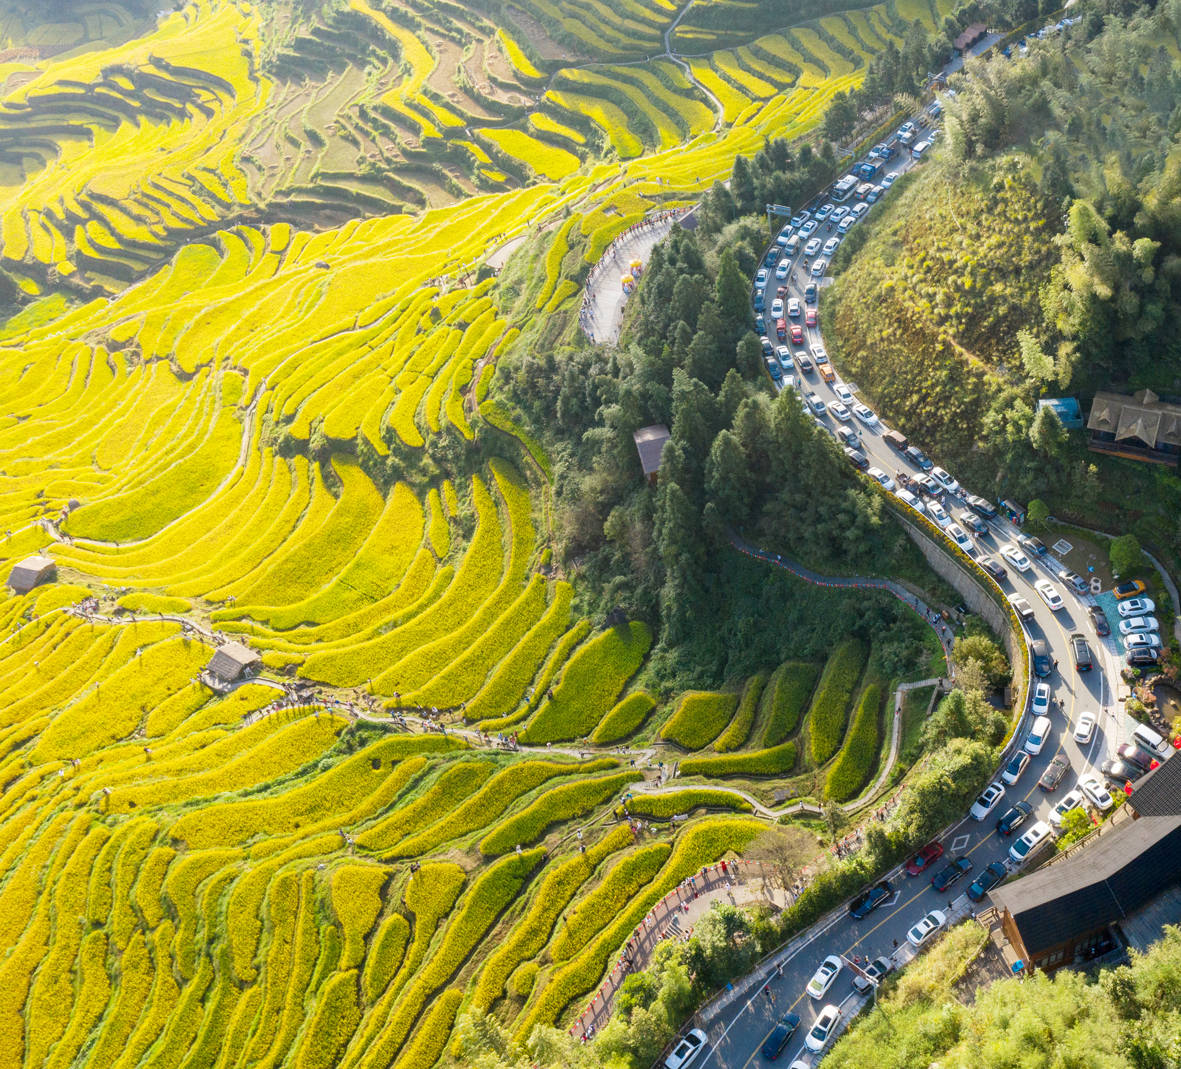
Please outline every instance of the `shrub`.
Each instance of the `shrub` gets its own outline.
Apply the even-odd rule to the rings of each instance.
[[[538,962],[530,961],[522,964],[516,969],[510,978],[509,985],[513,994],[519,998],[527,998],[535,985],[539,969]]]
[[[849,701],[866,662],[867,652],[865,644],[855,638],[842,643],[829,658],[819,683],[816,696],[810,708],[808,720],[812,759],[816,765],[824,764],[837,750],[844,734]]]
[[[749,678],[743,690],[736,714],[726,728],[713,744],[714,749],[719,752],[728,752],[738,749],[746,740],[753,726],[760,699],[766,683],[767,678],[764,673]]]
[[[1109,557],[1113,574],[1118,578],[1125,578],[1144,569],[1145,565],[1145,559],[1139,542],[1135,535],[1130,533],[1112,539],[1109,546]]]
[[[613,796],[627,784],[642,779],[644,775],[636,770],[594,779],[582,779],[554,788],[539,797],[525,809],[493,829],[479,844],[479,851],[485,856],[494,856],[541,837],[550,825],[583,816],[597,806]]]
[[[606,716],[591,735],[591,741],[597,744],[607,744],[629,736],[639,728],[656,704],[655,697],[644,691],[636,691],[621,700]]]
[[[764,707],[769,706],[764,715],[765,727],[762,741],[765,747],[773,747],[784,741],[795,732],[801,715],[813,691],[820,670],[818,665],[812,662],[787,662],[778,668],[771,678],[764,692],[762,703]]]
[[[687,776],[693,775],[720,776],[759,776],[786,773],[794,767],[796,760],[796,745],[792,740],[778,746],[756,751],[726,755],[690,757],[680,761],[680,774]]]
[[[826,796],[840,803],[856,796],[866,784],[878,762],[881,746],[880,718],[881,686],[875,682],[866,687],[862,694],[843,748],[828,772],[825,788]]]
[[[657,873],[671,852],[670,844],[657,842],[641,847],[623,858],[612,867],[598,886],[572,908],[563,919],[562,925],[550,948],[551,957],[557,964],[569,960],[598,932],[610,923]]]
[[[580,738],[589,734],[608,713],[626,682],[638,669],[651,644],[651,632],[646,623],[635,621],[624,628],[612,627],[580,647],[569,661],[553,694],[519,737],[522,742],[532,744]]]
[[[738,795],[727,791],[706,789],[687,789],[670,793],[658,794],[635,794],[627,801],[627,810],[632,815],[660,819],[666,819],[674,815],[688,813],[699,808],[726,809],[743,812],[753,812],[753,807],[750,802]]]
[[[704,748],[720,734],[734,713],[738,699],[737,694],[726,692],[689,691],[682,695],[673,714],[663,727],[660,736],[689,750],[698,750]]]

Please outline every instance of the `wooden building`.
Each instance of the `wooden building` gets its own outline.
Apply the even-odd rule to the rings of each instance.
[[[664,445],[671,437],[668,427],[662,424],[646,426],[634,432],[633,437],[640,460],[644,476],[651,486],[656,484]]]
[[[1131,396],[1100,392],[1095,395],[1086,425],[1089,432],[1088,448],[1093,451],[1148,462],[1165,464],[1176,467],[1181,456],[1181,405],[1164,402],[1151,390],[1143,390]]]
[[[53,580],[56,576],[56,564],[51,558],[43,556],[32,556],[21,561],[12,568],[6,584],[17,594],[25,594],[41,583]]]

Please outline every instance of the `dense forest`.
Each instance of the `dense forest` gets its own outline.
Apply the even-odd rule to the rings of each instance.
[[[1066,433],[1052,412],[1036,410],[1040,396],[1077,395],[1086,409],[1095,389],[1131,392],[1146,386],[1165,396],[1181,393],[1181,155],[1178,136],[1181,72],[1176,56],[1181,6],[1172,2],[1125,17],[1090,13],[1064,34],[1030,46],[1028,54],[971,63],[969,75],[953,78],[954,98],[947,98],[945,147],[893,198],[879,218],[833,259],[839,280],[821,316],[838,363],[900,429],[929,445],[937,459],[984,493],[1046,499],[1057,514],[1132,528],[1145,540],[1172,553],[1180,540],[1181,489],[1170,474],[1086,453],[1082,432]]]
[[[890,673],[914,662],[922,648],[918,625],[889,598],[865,598],[806,586],[751,561],[731,546],[735,534],[834,574],[919,574],[924,570],[916,551],[882,507],[880,499],[855,481],[834,441],[804,411],[794,391],[773,395],[752,323],[750,281],[767,240],[765,226],[746,213],[767,199],[797,201],[833,172],[832,147],[790,155],[786,143],[774,141],[752,159],[737,161],[730,189],[718,183],[705,197],[696,231],[677,229],[653,251],[618,347],[534,347],[502,367],[507,394],[555,459],[554,521],[557,561],[565,571],[577,571],[587,608],[605,613],[617,608],[658,627],[653,672],[683,685],[719,680],[782,660],[790,634],[792,656],[809,656],[849,633],[889,637],[883,664]],[[673,434],[663,453],[657,489],[643,483],[632,436],[637,427],[664,422]]]

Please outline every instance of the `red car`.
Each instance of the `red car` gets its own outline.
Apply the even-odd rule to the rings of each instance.
[[[782,341],[786,340],[787,334],[787,328],[786,321],[781,318],[776,321],[776,333],[779,340]]]
[[[941,843],[931,842],[922,848],[907,864],[905,870],[908,876],[916,876],[924,871],[944,853]]]
[[[810,327],[815,327],[817,323],[817,315],[815,307],[807,307],[805,314],[805,324]]]
[[[790,328],[790,336],[792,344],[802,345],[804,340],[803,331],[801,326],[797,324],[792,324]]]

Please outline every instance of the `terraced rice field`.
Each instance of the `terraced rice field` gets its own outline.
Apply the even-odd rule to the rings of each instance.
[[[936,8],[883,4],[767,35],[701,47],[687,75],[661,53],[675,0],[521,0],[501,20],[442,0],[351,0],[304,13],[291,5],[195,0],[159,16],[108,3],[3,16],[10,54],[0,91],[0,260],[25,302],[0,328],[0,568],[48,552],[57,580],[0,601],[0,1061],[24,1066],[432,1066],[466,1009],[489,1010],[521,1038],[536,1024],[564,1024],[596,988],[638,920],[687,874],[745,845],[760,828],[738,796],[688,790],[645,811],[659,822],[681,804],[694,818],[639,839],[612,813],[642,773],[600,748],[663,731],[709,779],[762,783],[808,766],[817,665],[785,665],[731,693],[694,699],[713,719],[683,735],[673,726],[679,698],[642,690],[650,628],[579,618],[575,588],[548,569],[547,485],[555,465],[497,394],[496,368],[538,318],[569,333],[584,271],[620,231],[654,209],[684,205],[767,137],[809,132],[833,94],[859,82],[869,53]],[[213,653],[209,630],[260,653],[262,678],[218,694],[198,678]],[[848,792],[869,773],[876,706],[851,696],[854,741],[834,737]],[[452,734],[401,731],[394,717],[441,709]],[[475,745],[478,731],[518,735],[524,752]],[[66,610],[91,598],[102,602],[92,620]]]

